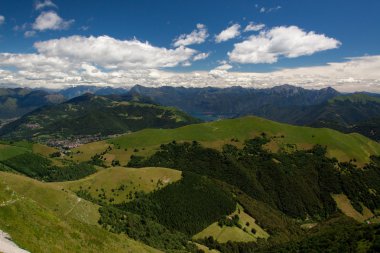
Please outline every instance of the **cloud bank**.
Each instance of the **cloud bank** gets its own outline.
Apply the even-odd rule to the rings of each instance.
[[[251,31],[258,32],[235,43],[232,49],[227,56],[228,61],[218,61],[220,65],[210,70],[192,71],[170,70],[175,67],[179,68],[189,66],[194,62],[206,59],[211,52],[201,52],[187,46],[204,43],[209,35],[206,26],[199,24],[191,33],[178,36],[173,42],[172,48],[158,47],[146,42],[135,39],[120,40],[109,36],[72,36],[36,42],[34,46],[36,52],[27,54],[0,53],[0,86],[17,86],[59,88],[74,85],[91,85],[121,87],[130,87],[137,84],[156,87],[164,85],[194,87],[212,86],[217,87],[226,87],[239,85],[245,87],[264,88],[287,83],[308,88],[320,88],[331,86],[341,91],[354,91],[358,90],[380,92],[380,55],[347,58],[342,62],[333,62],[320,66],[282,69],[265,73],[261,72],[238,72],[239,64],[273,63],[282,58],[293,58],[312,54],[326,50],[337,48],[342,44],[338,40],[313,32],[307,32],[295,26],[282,26],[266,29],[264,24],[249,23],[243,31],[247,32]],[[53,12],[41,12],[33,26],[38,31],[61,29],[71,25]],[[233,24],[220,33],[215,38],[216,42],[226,41],[239,36],[241,28],[239,24]],[[35,35],[34,30],[24,32],[26,37]]]
[[[232,65],[225,63],[209,71],[173,72],[166,69],[150,68],[151,64],[147,64],[144,68],[105,68],[92,62],[95,58],[85,59],[84,54],[80,54],[77,59],[73,61],[64,53],[57,51],[50,55],[38,54],[0,54],[0,85],[12,86],[19,85],[33,87],[60,88],[73,85],[92,85],[122,87],[129,87],[138,84],[154,87],[166,85],[192,87],[203,87],[207,86],[226,87],[239,85],[243,87],[265,88],[287,83],[308,88],[321,88],[330,86],[342,91],[365,91],[380,92],[380,55],[347,58],[345,62],[333,62],[326,65],[320,66],[278,70],[266,73],[242,72],[231,71]],[[7,67],[17,68],[16,72],[8,70]],[[145,64],[145,59],[141,62]]]

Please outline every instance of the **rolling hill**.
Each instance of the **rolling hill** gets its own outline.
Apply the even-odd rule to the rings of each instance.
[[[289,148],[289,144],[294,144],[300,149],[310,148],[316,144],[327,146],[327,152],[330,157],[335,157],[341,161],[348,161],[354,158],[361,165],[369,161],[370,155],[380,155],[380,144],[361,135],[357,134],[344,134],[331,129],[321,128],[302,127],[279,123],[261,118],[252,116],[240,118],[223,120],[186,126],[174,129],[146,129],[133,133],[110,139],[109,143],[128,150],[137,148],[142,154],[158,148],[163,143],[168,143],[174,140],[179,141],[198,141],[209,147],[221,148],[223,144],[230,143],[236,144],[236,139],[242,142],[247,139],[258,136],[262,133],[266,133],[269,137],[274,137],[267,146],[271,150],[276,151],[282,148]]]
[[[115,134],[119,134],[146,128],[172,128],[198,122],[198,120],[180,111],[173,108],[163,107],[152,104],[140,103],[133,97],[131,101],[116,101],[109,98],[90,94],[89,93],[60,104],[40,108],[7,125],[0,129],[0,137],[10,139],[32,139],[36,140],[51,139],[55,140],[60,139],[70,139],[70,137],[87,136],[91,138],[95,136],[102,137]]]
[[[45,157],[55,151],[42,145],[25,142],[3,142],[0,151],[4,164],[10,164],[17,170],[20,155],[32,153],[61,164],[72,161],[91,162],[97,154],[105,163],[103,168],[98,167],[96,172],[82,179],[64,182],[44,183],[18,175],[2,172],[0,183],[7,194],[1,201],[7,204],[5,208],[0,207],[0,212],[11,212],[6,208],[17,206],[8,223],[0,222],[0,229],[10,234],[19,247],[38,252],[40,245],[35,245],[29,234],[41,236],[34,228],[41,226],[47,226],[46,241],[55,242],[57,234],[65,233],[61,240],[72,245],[71,251],[75,252],[79,244],[89,252],[96,248],[116,251],[131,246],[131,251],[143,252],[153,250],[145,245],[168,252],[197,252],[193,242],[226,252],[233,252],[225,248],[255,249],[265,246],[279,245],[299,238],[304,239],[302,231],[308,227],[321,226],[335,215],[359,217],[360,222],[367,221],[376,222],[380,200],[377,194],[380,190],[378,169],[379,165],[380,144],[358,134],[345,134],[331,129],[294,126],[255,117],[245,117],[184,126],[173,129],[145,129],[98,142],[84,144],[62,157]],[[24,227],[18,217],[26,211],[33,221],[26,218]],[[100,243],[95,238],[104,238]],[[56,247],[61,247],[61,242],[57,242]],[[111,99],[100,97],[107,102]],[[32,223],[39,225],[32,228]]]

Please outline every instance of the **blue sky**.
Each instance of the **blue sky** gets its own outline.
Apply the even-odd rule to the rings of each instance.
[[[144,0],[126,1],[95,1],[54,0],[28,1],[0,0],[0,85],[43,86],[59,86],[83,84],[119,86],[130,86],[137,83],[145,85],[222,86],[240,85],[250,87],[264,87],[287,83],[314,88],[333,86],[342,90],[356,90],[379,91],[380,77],[371,72],[378,66],[380,51],[379,15],[380,1],[328,0],[317,1],[307,0],[298,1],[250,0],[228,1],[173,1]],[[89,52],[84,54],[86,48],[99,49],[102,53],[96,57]],[[347,71],[342,75],[338,70],[343,68]],[[250,23],[252,31],[245,31]],[[147,42],[151,46],[147,49],[143,44]],[[332,75],[322,77],[319,72]],[[227,27],[232,29],[221,34]],[[355,70],[351,65],[360,65]],[[57,70],[59,65],[66,66]],[[41,70],[43,65],[47,71]]]

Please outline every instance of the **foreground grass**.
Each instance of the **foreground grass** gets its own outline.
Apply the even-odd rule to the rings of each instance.
[[[56,186],[39,182],[25,177],[8,173],[0,172],[0,229],[10,234],[13,239],[20,247],[32,252],[159,252],[151,248],[128,238],[128,236],[112,234],[97,225],[97,220],[99,215],[97,206],[84,200],[78,199],[74,194],[63,191]]]

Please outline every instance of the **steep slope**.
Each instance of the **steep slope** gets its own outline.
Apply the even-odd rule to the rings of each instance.
[[[39,107],[47,105],[59,103],[64,101],[64,96],[57,94],[51,94],[45,91],[41,90],[34,90],[26,88],[0,88],[0,119],[7,119],[19,117]]]
[[[123,235],[112,234],[101,228],[96,224],[99,217],[98,206],[77,197],[73,194],[62,190],[55,186],[39,182],[25,177],[7,173],[0,172],[0,229],[8,233],[17,244],[18,246],[31,252],[149,252],[159,252],[140,243],[134,241]]]
[[[48,106],[38,109],[3,127],[0,131],[0,136],[5,138],[20,139],[56,139],[83,136],[95,135],[100,137],[115,134],[124,133],[130,131],[135,131],[146,128],[170,128],[177,127],[197,122],[197,120],[176,109],[131,101],[117,101],[104,97],[87,94],[58,105]]]

